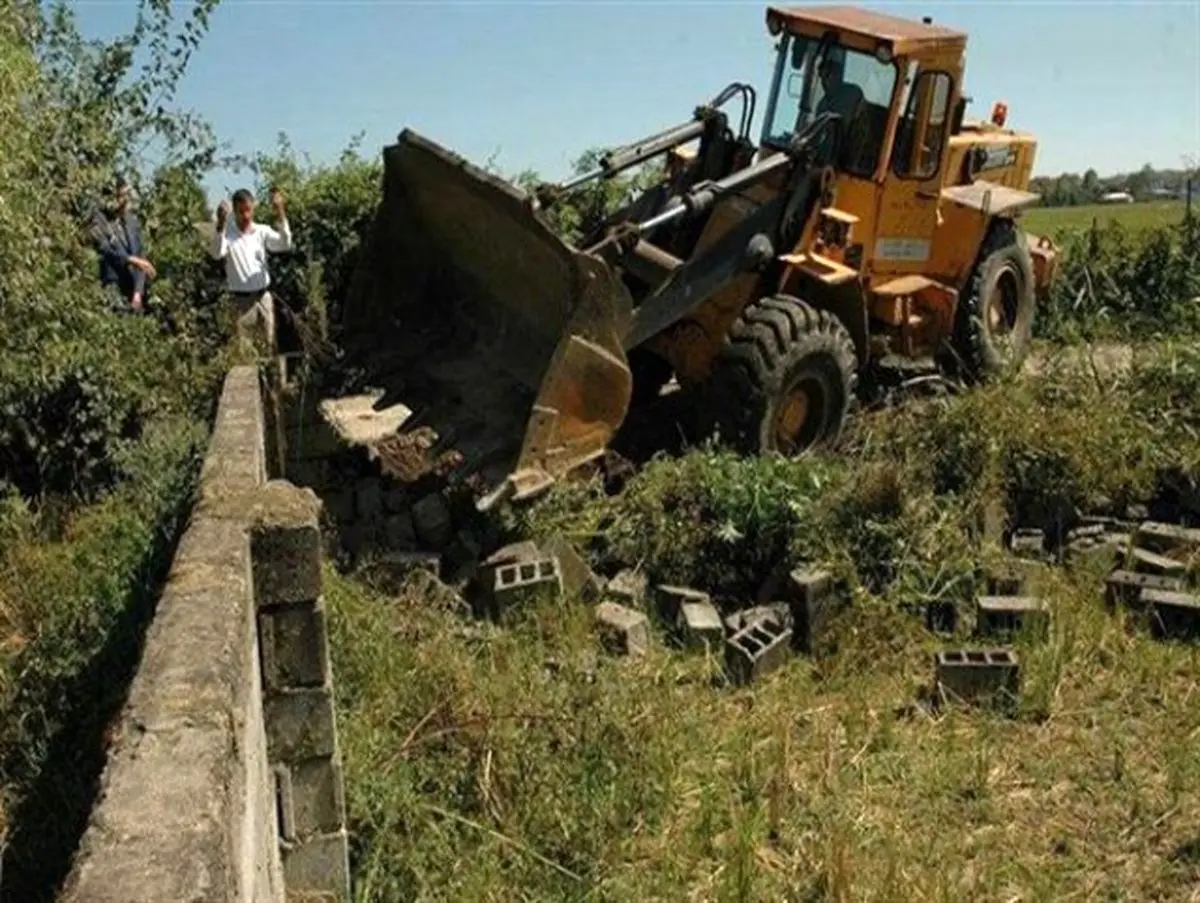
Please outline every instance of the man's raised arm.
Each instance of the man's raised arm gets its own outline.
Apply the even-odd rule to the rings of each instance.
[[[214,226],[214,233],[210,248],[210,254],[213,259],[222,259],[228,254],[228,244],[225,227],[229,208],[228,201],[223,199],[218,206],[216,213],[216,220]]]
[[[284,206],[283,194],[277,189],[273,189],[270,194],[270,202],[278,220],[278,229],[264,226],[265,238],[264,244],[267,250],[276,253],[292,250],[292,235]]]

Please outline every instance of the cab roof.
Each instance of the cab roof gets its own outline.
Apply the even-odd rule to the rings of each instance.
[[[799,30],[799,26],[814,25],[843,32],[850,32],[866,38],[887,41],[895,54],[902,54],[934,45],[965,44],[966,32],[851,6],[819,6],[790,8],[773,6],[767,8],[767,21],[779,20],[787,30]]]

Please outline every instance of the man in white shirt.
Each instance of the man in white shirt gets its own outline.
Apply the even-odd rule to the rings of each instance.
[[[255,199],[249,190],[240,189],[233,196],[234,221],[228,222],[229,202],[222,200],[217,210],[214,234],[210,253],[213,258],[225,261],[227,289],[233,297],[237,311],[238,334],[244,339],[264,341],[269,354],[275,350],[274,302],[269,290],[270,278],[267,263],[267,252],[283,252],[292,249],[292,238],[284,207],[283,195],[276,188],[271,191],[270,202],[278,221],[278,230],[253,220]]]

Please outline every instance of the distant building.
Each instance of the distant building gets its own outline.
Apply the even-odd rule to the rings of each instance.
[[[1132,203],[1134,200],[1133,196],[1127,191],[1115,191],[1102,194],[1099,199],[1100,203]]]

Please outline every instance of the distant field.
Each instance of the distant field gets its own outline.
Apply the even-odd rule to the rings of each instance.
[[[1035,208],[1028,211],[1023,218],[1028,230],[1053,232],[1062,229],[1085,228],[1091,225],[1094,219],[1101,227],[1113,220],[1132,230],[1140,230],[1179,222],[1183,219],[1185,204],[1180,201],[1164,201],[1127,204],[1102,204],[1073,207],[1049,208]]]

